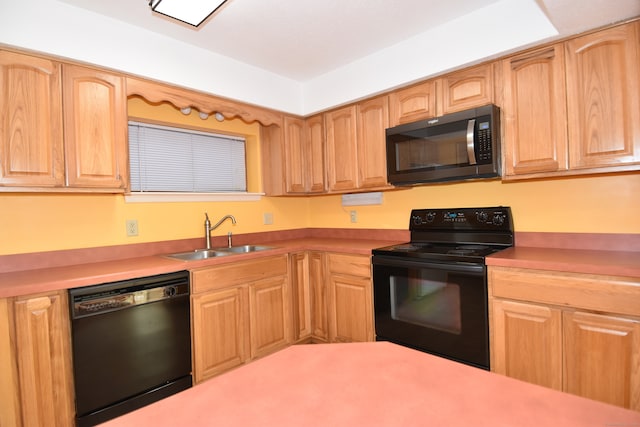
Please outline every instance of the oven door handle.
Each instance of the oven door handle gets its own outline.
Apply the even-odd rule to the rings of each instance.
[[[378,265],[401,268],[406,267],[424,269],[444,270],[458,272],[463,272],[480,274],[484,274],[485,270],[485,264],[451,263],[435,263],[427,261],[418,261],[380,256],[372,256],[372,266]]]

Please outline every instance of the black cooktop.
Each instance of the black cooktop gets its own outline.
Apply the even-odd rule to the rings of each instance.
[[[514,242],[513,224],[510,207],[491,207],[487,208],[425,209],[414,209],[411,213],[409,228],[411,235],[411,242],[379,248],[372,251],[373,255],[381,255],[399,257],[427,259],[442,261],[483,263],[486,256],[512,246]]]

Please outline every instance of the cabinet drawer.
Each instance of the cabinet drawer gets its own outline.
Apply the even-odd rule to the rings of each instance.
[[[353,255],[330,253],[328,255],[329,263],[329,270],[331,273],[346,274],[356,276],[367,277],[368,279],[371,275],[371,269],[370,258],[362,255]]]
[[[287,274],[287,255],[280,255],[251,260],[235,262],[218,266],[196,269],[191,272],[192,294],[239,285],[269,277],[282,276]]]
[[[496,297],[544,303],[577,308],[636,316],[640,316],[640,281],[633,278],[559,272],[500,267],[489,267],[489,291],[491,296]]]

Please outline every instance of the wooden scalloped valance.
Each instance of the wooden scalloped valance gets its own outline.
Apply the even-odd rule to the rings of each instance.
[[[283,118],[282,114],[274,111],[224,99],[191,90],[169,85],[133,77],[127,77],[127,96],[138,95],[151,102],[168,102],[180,109],[190,107],[204,113],[210,114],[221,113],[226,119],[239,118],[247,123],[258,122],[265,126],[276,125],[281,126]]]

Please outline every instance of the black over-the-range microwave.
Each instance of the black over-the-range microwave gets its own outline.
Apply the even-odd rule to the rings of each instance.
[[[389,183],[400,186],[427,183],[497,177],[501,175],[500,136],[500,117],[499,108],[493,104],[435,118],[409,123],[386,129],[387,170]]]

